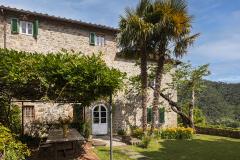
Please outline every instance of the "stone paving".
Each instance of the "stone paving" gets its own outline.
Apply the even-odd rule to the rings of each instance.
[[[139,160],[150,160],[150,158],[145,156],[138,152],[124,149],[123,148],[120,152],[123,154],[127,155],[129,158]]]
[[[127,155],[129,158],[137,160],[150,160],[150,158],[145,156],[138,152],[130,150],[125,149],[123,149],[119,151],[122,152],[120,153]],[[97,137],[93,137],[93,146],[95,142],[95,146],[109,146],[110,144],[109,140],[109,136],[95,136]],[[121,141],[121,137],[117,136],[114,136],[113,139],[113,144],[114,148],[116,146],[125,146],[128,145],[122,142]]]
[[[93,137],[93,146],[110,146],[110,140],[109,136],[95,136],[97,137]],[[121,137],[117,136],[113,136],[113,146],[126,146],[127,144],[122,142],[121,139]]]

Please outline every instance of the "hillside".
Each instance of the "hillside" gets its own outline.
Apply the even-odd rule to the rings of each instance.
[[[230,127],[240,127],[240,126],[238,126],[240,121],[240,83],[236,84],[232,84],[220,82],[205,81],[206,87],[206,89],[198,96],[198,100],[197,105],[202,110],[206,117],[208,122],[212,124],[220,124],[225,125]]]

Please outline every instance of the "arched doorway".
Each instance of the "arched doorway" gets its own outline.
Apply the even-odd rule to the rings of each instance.
[[[107,108],[106,106],[102,104],[97,104],[99,105],[94,106],[92,112],[92,134],[95,135],[102,135],[107,134],[108,129],[107,116]]]

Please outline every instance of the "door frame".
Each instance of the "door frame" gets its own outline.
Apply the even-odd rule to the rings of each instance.
[[[92,108],[91,115],[92,113],[92,119],[91,117],[92,121],[92,134],[95,135],[104,135],[108,134],[108,107],[103,103],[97,103],[99,104],[95,104]],[[98,133],[100,134],[96,133],[93,133],[94,127],[95,124],[96,126],[96,123],[94,123],[94,109],[97,107],[99,107],[99,112],[98,110],[99,114],[99,123],[98,123],[99,125],[104,124],[106,125],[106,131],[105,129],[104,133]],[[104,107],[106,111],[106,123],[101,123],[101,107]]]

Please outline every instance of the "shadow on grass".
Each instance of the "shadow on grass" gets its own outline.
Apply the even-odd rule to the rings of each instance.
[[[122,149],[122,147],[114,147],[113,152],[113,154],[114,160],[133,160],[131,159],[125,154],[121,151]],[[101,160],[105,160],[109,159],[109,147],[97,147],[97,154]],[[125,148],[124,146],[123,148]]]
[[[154,160],[240,160],[240,142],[239,140],[233,141],[235,140],[224,139],[218,138],[220,139],[209,139],[204,139],[182,140],[170,140],[160,141],[158,146],[160,150],[156,150],[156,148],[151,150],[151,148],[155,148],[153,146],[148,149],[149,150],[144,150],[140,151],[140,153]]]

